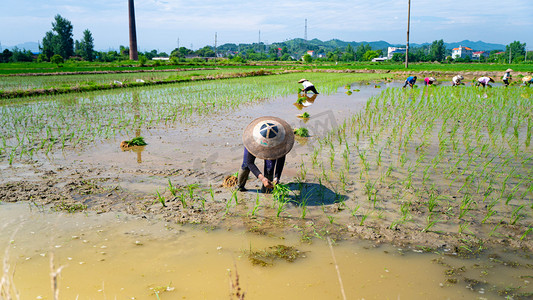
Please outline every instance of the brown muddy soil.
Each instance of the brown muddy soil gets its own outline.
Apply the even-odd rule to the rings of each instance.
[[[363,239],[429,251],[439,250],[468,255],[492,246],[503,246],[533,251],[533,243],[504,237],[484,240],[463,235],[421,231],[406,223],[393,229],[378,219],[368,220],[363,226],[346,212],[347,206],[352,206],[360,200],[353,196],[341,195],[327,188],[323,188],[311,179],[301,182],[300,194],[294,188],[294,197],[282,208],[277,207],[272,195],[259,193],[259,181],[251,177],[247,184],[248,192],[236,192],[232,189],[221,187],[225,177],[238,171],[242,158],[242,130],[249,122],[260,116],[275,115],[288,121],[294,127],[307,127],[312,135],[306,139],[298,139],[286,162],[282,182],[297,186],[296,179],[302,162],[308,162],[318,139],[342,123],[344,119],[363,108],[367,98],[380,92],[381,88],[360,86],[361,92],[348,96],[341,92],[332,96],[318,95],[305,109],[312,117],[306,123],[297,117],[303,108],[294,105],[297,95],[271,100],[239,110],[206,117],[194,117],[185,122],[172,127],[143,129],[141,133],[148,145],[137,151],[121,151],[120,142],[131,137],[119,137],[115,140],[98,142],[92,147],[70,150],[39,158],[35,162],[0,167],[0,199],[4,202],[27,202],[31,205],[42,206],[56,210],[72,211],[121,212],[172,223],[189,224],[209,228],[222,227],[231,228],[240,227],[259,234],[282,236],[286,231],[299,232],[303,241],[329,236],[337,240],[348,239]],[[305,212],[300,205],[303,191],[311,191]],[[503,224],[502,228],[507,231],[507,236],[515,236],[513,227]],[[338,197],[344,197],[344,204],[338,202]]]

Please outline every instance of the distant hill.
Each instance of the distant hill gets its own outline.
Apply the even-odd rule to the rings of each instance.
[[[7,49],[12,50],[16,47],[20,50],[29,50],[34,53],[36,53],[40,52],[39,48],[39,44],[36,42],[26,42],[13,46],[6,46],[2,45],[2,52],[3,50],[3,49]]]
[[[386,53],[388,47],[397,47],[406,46],[403,44],[391,44],[385,41],[375,41],[369,42],[365,41],[357,42],[353,41],[349,42],[336,39],[325,41],[318,40],[318,39],[306,40],[299,38],[277,43],[270,44],[269,47],[277,47],[281,48],[286,46],[292,54],[302,55],[308,50],[312,50],[318,53],[326,53],[330,51],[334,51],[338,48],[342,49],[349,45],[351,45],[354,49],[361,44],[369,44],[373,50],[382,49]],[[464,40],[459,42],[445,43],[446,48],[450,50],[462,46],[469,47],[475,50],[482,51],[501,50],[505,50],[505,45],[499,44],[486,43],[482,41],[476,41]],[[226,44],[220,46],[218,49],[222,51],[227,50],[235,51],[237,49],[237,45],[233,44]],[[253,48],[260,49],[258,43],[252,44],[240,44],[240,49]],[[409,45],[413,48],[421,47],[431,45],[431,43],[424,43],[420,44],[412,43]]]
[[[450,49],[457,48],[460,46],[472,48],[473,50],[484,51],[500,50],[505,51],[506,46],[502,44],[484,43],[486,42],[481,41],[473,42],[475,41],[466,40],[462,40],[464,41],[449,43],[445,42],[444,44],[447,49]],[[425,43],[421,44],[410,44],[410,46],[415,47],[419,47],[424,46],[431,45],[431,43]]]
[[[391,44],[385,41],[375,41],[369,42],[365,41],[357,42],[353,41],[349,42],[337,39],[333,39],[328,41],[323,41],[316,39],[306,41],[306,40],[300,38],[284,41],[286,42],[273,43],[269,46],[280,47],[286,46],[294,52],[303,53],[308,50],[312,50],[325,53],[329,51],[333,51],[338,48],[344,48],[348,45],[351,45],[354,49],[361,44],[369,44],[373,50],[381,49],[386,51],[387,47],[400,46],[405,46],[401,44]],[[501,44],[486,43],[482,41],[476,41],[464,40],[459,42],[445,43],[446,49],[452,49],[461,46],[469,47],[475,50],[483,51],[500,50],[505,50],[506,46]],[[39,44],[36,42],[27,42],[12,46],[6,46],[2,45],[2,50],[7,48],[11,50],[15,47],[21,50],[29,50],[35,53],[39,53]],[[239,47],[235,44],[226,44],[218,47],[219,51],[228,50],[236,51]],[[429,45],[432,43],[423,43],[421,44],[411,43],[410,47],[420,47]],[[253,44],[240,44],[241,47],[246,48],[246,46],[253,47]]]
[[[446,47],[450,49],[456,48],[460,46],[463,46],[471,48],[475,50],[483,51],[500,50],[505,51],[506,47],[506,46],[501,44],[497,44],[487,43],[480,41],[475,42],[467,40],[462,40],[464,41],[453,43],[445,43]]]

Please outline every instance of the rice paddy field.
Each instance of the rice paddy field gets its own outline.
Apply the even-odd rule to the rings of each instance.
[[[115,299],[275,299],[531,299],[533,295],[533,157],[531,138],[533,130],[533,88],[517,86],[484,88],[467,85],[452,88],[443,77],[440,85],[403,89],[392,73],[368,73],[278,72],[263,76],[217,79],[217,74],[244,73],[244,69],[170,72],[1,77],[0,90],[32,89],[115,81],[156,80],[177,76],[210,77],[206,80],[110,90],[0,99],[0,244],[4,249],[0,294],[5,299],[51,299],[56,298]],[[287,158],[281,182],[270,194],[260,193],[260,182],[250,176],[246,192],[239,192],[225,179],[239,170],[243,158],[242,131],[254,118],[267,115],[279,117],[309,136],[298,137]],[[300,94],[298,80],[304,77],[313,82],[321,94]],[[146,146],[121,147],[121,142],[143,137]]]

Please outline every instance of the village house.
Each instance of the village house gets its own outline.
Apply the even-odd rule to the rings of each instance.
[[[459,46],[458,48],[453,48],[452,53],[452,57],[453,59],[460,58],[464,58],[468,57],[472,59],[474,50],[468,47]]]
[[[473,52],[472,57],[473,59],[477,59],[478,60],[482,58],[487,58],[489,57],[489,53],[485,51],[475,51],[477,52]]]
[[[393,55],[396,53],[398,53],[405,54],[406,50],[406,48],[394,47],[388,47],[388,52],[387,59],[392,59]]]

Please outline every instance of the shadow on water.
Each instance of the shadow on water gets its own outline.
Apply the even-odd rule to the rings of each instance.
[[[285,200],[299,206],[301,205],[310,206],[315,206],[330,205],[348,200],[349,197],[335,192],[321,184],[313,183],[307,183],[291,182],[285,185],[290,190],[289,194],[285,196]],[[262,193],[260,189],[250,189],[247,191],[255,193]]]
[[[339,193],[333,191],[321,184],[313,183],[306,183],[292,182],[287,184],[287,186],[292,193],[289,197],[290,201],[298,205],[316,206],[329,205],[333,204],[337,202],[342,202],[348,199],[348,197]]]

